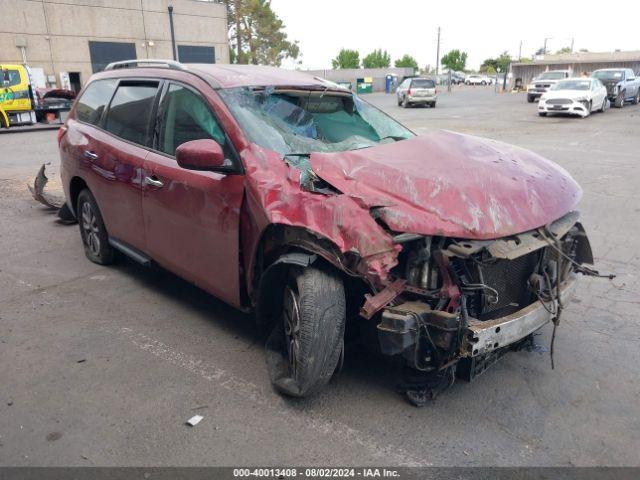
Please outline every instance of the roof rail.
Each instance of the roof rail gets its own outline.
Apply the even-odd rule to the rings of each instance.
[[[133,60],[128,60],[109,63],[104,70],[111,70],[127,68],[141,67],[148,66],[146,67],[164,66],[171,69],[180,70],[185,70],[188,68],[183,64],[174,60],[154,59],[131,59]]]

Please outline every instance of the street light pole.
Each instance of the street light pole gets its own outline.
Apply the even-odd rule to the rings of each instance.
[[[436,77],[439,73],[440,55],[440,27],[438,27],[437,42],[437,53],[436,72]]]

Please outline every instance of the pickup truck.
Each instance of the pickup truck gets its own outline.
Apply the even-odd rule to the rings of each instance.
[[[620,68],[599,69],[592,73],[592,77],[599,79],[603,83],[607,90],[607,96],[611,103],[618,108],[622,108],[625,102],[636,104],[640,103],[640,77],[636,76],[632,69]]]
[[[567,78],[571,76],[571,70],[552,70],[543,73],[534,79],[527,87],[527,102],[532,103],[545,93],[558,81]]]

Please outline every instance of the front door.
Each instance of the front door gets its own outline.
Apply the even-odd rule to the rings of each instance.
[[[244,187],[244,176],[205,171],[186,170],[180,167],[175,160],[176,147],[186,142],[198,139],[213,139],[221,145],[229,162],[233,163],[233,151],[209,104],[198,92],[180,84],[168,83],[158,112],[159,126],[155,146],[157,151],[150,152],[144,164],[143,212],[147,250],[151,257],[163,266],[231,304],[240,305],[239,219]]]

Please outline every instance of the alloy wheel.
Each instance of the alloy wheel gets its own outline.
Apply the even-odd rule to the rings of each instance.
[[[285,339],[288,353],[289,364],[291,371],[291,375],[295,380],[297,372],[297,366],[300,350],[300,317],[299,300],[298,295],[291,287],[287,286],[284,293],[284,306],[283,310]]]
[[[95,256],[99,255],[101,245],[98,231],[99,233],[97,218],[89,202],[84,202],[82,205],[81,218],[83,230],[85,234],[85,240],[88,247]]]

